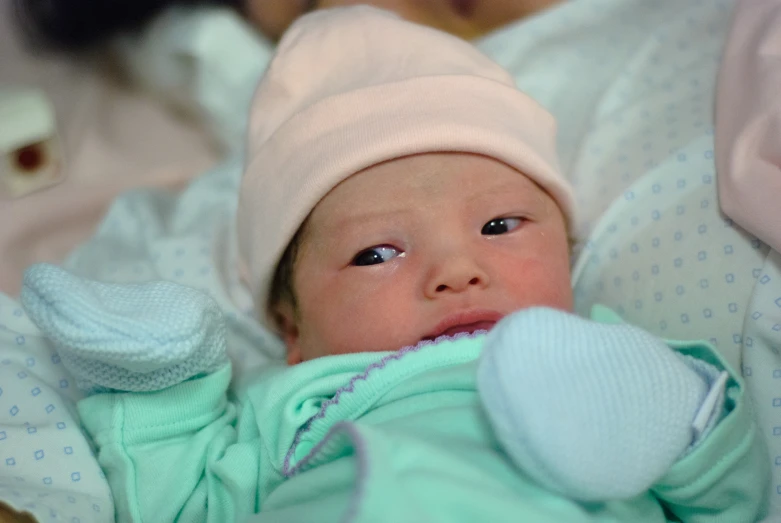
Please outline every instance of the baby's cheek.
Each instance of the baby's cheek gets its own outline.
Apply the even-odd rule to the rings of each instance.
[[[405,326],[409,326],[410,320],[404,316],[411,314],[410,301],[402,297],[399,289],[386,289],[379,286],[371,289],[357,288],[333,296],[328,305],[324,306],[320,318],[320,329],[324,334],[330,348],[329,354],[337,354],[370,351],[395,350],[399,348],[405,333]]]
[[[535,306],[545,306],[567,311],[571,311],[573,307],[573,301],[568,262],[538,258],[524,260],[505,272],[504,276],[508,288],[515,300],[517,308],[523,308]]]

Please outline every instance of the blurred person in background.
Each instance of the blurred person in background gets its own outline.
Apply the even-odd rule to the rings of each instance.
[[[130,0],[98,0],[87,2],[80,0],[14,0],[17,15],[34,41],[54,50],[85,51],[99,48],[115,36],[140,30],[166,8],[174,6],[220,5],[234,8],[240,12],[269,39],[276,42],[295,19],[312,10],[354,4],[368,4],[394,11],[409,20],[434,27],[467,39],[476,38],[511,22],[533,14],[564,0]]]

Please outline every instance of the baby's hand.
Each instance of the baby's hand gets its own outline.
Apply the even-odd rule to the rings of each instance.
[[[21,301],[31,319],[53,343],[65,366],[75,376],[78,387],[89,393],[108,391],[149,391],[163,389],[198,375],[215,371],[226,363],[226,331],[220,307],[207,293],[170,282],[154,282],[142,284],[107,284],[80,278],[52,265],[41,264],[30,267],[25,273]]]
[[[711,376],[701,374],[686,363],[684,357],[650,334],[633,326],[600,324],[552,309],[536,308],[518,312],[502,320],[488,336],[478,372],[478,388],[489,418],[503,447],[520,468],[543,485],[568,497],[585,501],[600,501],[631,498],[649,489],[691,445],[695,438],[694,421],[709,392]]]

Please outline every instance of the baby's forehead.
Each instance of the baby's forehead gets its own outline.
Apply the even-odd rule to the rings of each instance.
[[[537,205],[543,200],[553,201],[547,193],[532,180],[515,169],[494,159],[471,154],[453,153],[437,153],[397,159],[376,165],[349,176],[330,191],[315,207],[310,216],[314,221],[327,222],[332,225],[359,220],[378,219],[392,219],[397,214],[420,210],[429,203],[482,204],[511,199]]]

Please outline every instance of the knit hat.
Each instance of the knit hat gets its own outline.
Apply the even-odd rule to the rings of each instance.
[[[536,182],[555,199],[571,227],[575,203],[570,186],[560,173],[555,150],[555,122],[552,115],[515,87],[512,76],[466,41],[434,29],[408,22],[389,12],[365,5],[316,11],[299,19],[286,31],[254,97],[250,117],[246,168],[241,184],[237,221],[241,271],[264,322],[273,327],[268,309],[272,280],[278,263],[293,236],[317,203],[335,186],[353,174],[384,161],[426,152],[463,152],[485,155],[509,165]]]

